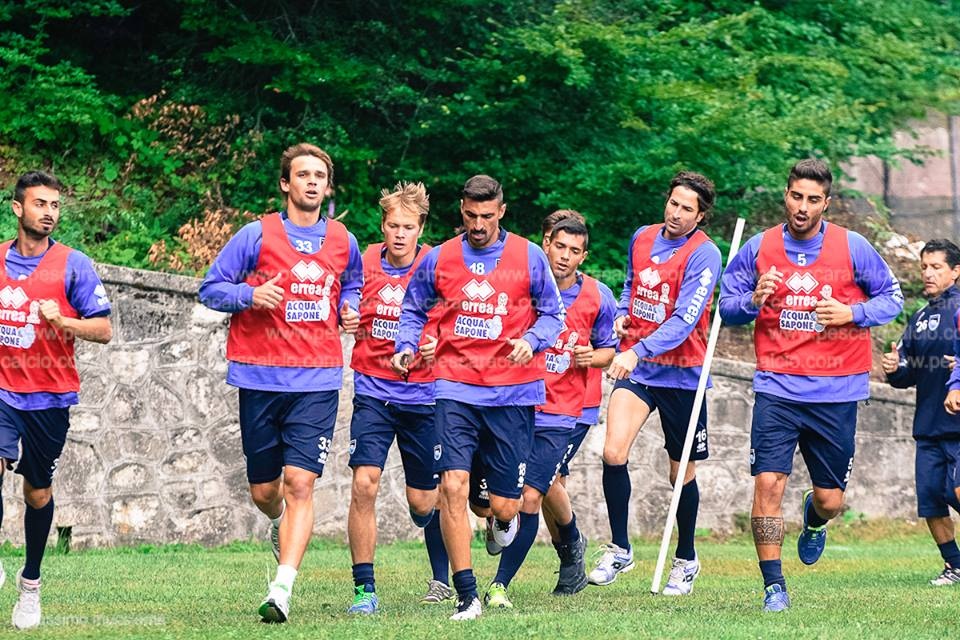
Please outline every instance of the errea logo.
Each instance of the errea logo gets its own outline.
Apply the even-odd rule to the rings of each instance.
[[[463,287],[462,290],[471,301],[484,301],[496,292],[487,280],[481,281],[473,279]]]
[[[301,259],[291,270],[292,274],[302,282],[308,281],[315,282],[323,276],[324,272],[322,268],[314,261],[306,262]]]
[[[658,271],[648,267],[639,273],[639,278],[641,283],[646,287],[650,289],[654,288],[662,281]]]
[[[401,305],[405,294],[405,288],[399,285],[386,284],[378,293],[379,296],[384,303],[391,305]]]
[[[12,288],[9,285],[0,290],[0,303],[5,307],[17,309],[19,308],[28,301],[28,297],[21,287]]]
[[[800,293],[809,294],[818,286],[818,282],[808,271],[802,274],[795,272],[785,281],[786,286],[795,293]]]

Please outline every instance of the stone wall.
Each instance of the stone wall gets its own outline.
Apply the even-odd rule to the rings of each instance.
[[[196,279],[106,266],[98,267],[113,302],[114,340],[108,345],[81,344],[77,350],[82,379],[81,404],[72,410],[72,427],[55,479],[56,527],[70,527],[75,547],[173,542],[221,543],[237,539],[266,538],[266,522],[249,501],[239,437],[237,391],[224,383],[227,316],[205,308],[196,301]],[[913,394],[874,384],[873,399],[860,412],[857,461],[847,499],[850,507],[869,516],[910,517],[914,516],[913,447],[910,434]],[[718,360],[708,406],[711,458],[699,467],[702,500],[699,526],[720,530],[731,530],[735,514],[749,511],[752,489],[748,463],[752,365]],[[667,462],[656,414],[642,431],[629,457],[634,490],[630,523],[631,532],[659,533],[671,494],[666,480]],[[346,372],[332,454],[315,492],[315,534],[343,540],[350,490],[347,447],[353,376]],[[601,458],[604,426],[600,425],[589,435],[572,466],[570,488],[580,524],[592,541],[609,537],[601,485]],[[395,449],[388,461],[378,505],[381,541],[420,535],[407,516],[402,471]],[[22,505],[19,476],[7,472],[4,481],[4,524],[0,538],[22,542]],[[798,520],[799,494],[809,481],[798,455],[798,472],[785,500],[786,519]]]

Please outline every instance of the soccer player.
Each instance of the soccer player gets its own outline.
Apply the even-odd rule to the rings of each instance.
[[[109,299],[89,257],[51,238],[59,223],[62,185],[56,177],[38,170],[21,175],[15,185],[12,208],[17,220],[17,237],[0,245],[0,407],[0,488],[5,467],[23,476],[25,562],[16,579],[19,595],[12,614],[12,625],[19,629],[35,628],[41,621],[40,588],[40,568],[54,513],[52,481],[69,430],[69,407],[78,403],[79,377],[74,358],[75,339],[106,344],[112,337]],[[0,586],[5,580],[4,569],[0,565]],[[0,496],[0,521],[2,517],[2,500]]]
[[[659,411],[669,465],[669,483],[678,482],[679,464],[706,350],[710,302],[721,265],[720,250],[698,226],[703,223],[716,198],[713,182],[698,173],[683,171],[672,178],[664,208],[664,223],[639,227],[630,241],[625,280],[614,325],[622,348],[607,371],[616,382],[610,399],[604,448],[602,480],[612,539],[589,577],[591,584],[608,585],[635,565],[627,530],[631,484],[627,468],[629,452],[641,428],[654,410]],[[708,456],[706,403],[702,404],[696,428],[696,444],[685,472],[677,515],[678,541],[668,581],[662,593],[669,595],[689,595],[701,567],[693,544],[700,492],[696,480],[696,462]]]
[[[403,297],[411,276],[431,247],[418,244],[429,209],[428,195],[422,183],[398,183],[393,191],[383,190],[381,201],[383,242],[370,245],[363,255],[364,283],[360,305],[360,321],[350,367],[354,370],[354,410],[351,425],[350,456],[353,478],[348,525],[355,593],[350,613],[373,614],[380,608],[375,590],[374,559],[377,531],[375,505],[383,468],[390,447],[396,438],[403,465],[410,516],[416,525],[424,529],[425,541],[433,573],[423,603],[437,603],[453,597],[448,582],[448,559],[440,532],[439,515],[435,509],[438,493],[433,466],[436,441],[434,422],[434,377],[431,368],[421,360],[411,367],[405,380],[390,367]],[[436,340],[427,327],[426,337],[430,344],[420,346],[420,354],[431,356]]]
[[[543,505],[555,520],[559,541],[555,545],[562,564],[554,595],[573,595],[587,586],[584,566],[585,538],[577,528],[576,519],[564,486],[555,480],[569,450],[572,433],[582,413],[590,368],[605,368],[614,357],[613,319],[616,303],[609,289],[594,279],[577,271],[588,254],[589,237],[587,228],[578,214],[558,221],[552,228],[546,251],[552,273],[560,290],[566,314],[562,333],[546,352],[546,403],[536,407],[534,441],[527,462],[517,538],[501,554],[498,570],[483,600],[489,607],[512,608],[506,591],[534,542],[539,526],[539,511]]]
[[[436,422],[439,442],[434,451],[435,469],[440,475],[440,505],[442,532],[452,566],[457,602],[454,621],[478,618],[482,609],[471,565],[470,547],[471,529],[467,511],[471,463],[476,451],[485,469],[496,542],[506,548],[516,536],[521,492],[525,480],[527,456],[533,441],[534,407],[544,403],[545,350],[554,344],[563,323],[563,310],[547,259],[540,247],[499,227],[506,210],[501,185],[488,175],[470,177],[462,190],[461,213],[465,232],[431,250],[416,271],[404,297],[393,365],[401,375],[411,371],[405,362],[413,357],[430,309],[439,303],[439,341],[436,348]]]
[[[804,564],[815,564],[825,548],[827,522],[841,512],[844,493],[853,465],[858,400],[868,399],[872,350],[869,327],[891,321],[902,310],[903,300],[899,284],[881,257],[862,236],[822,219],[829,204],[832,175],[825,162],[807,158],[792,167],[784,194],[786,221],[752,237],[729,264],[721,281],[720,309],[723,320],[734,325],[755,321],[754,338],[758,364],[753,385],[756,394],[751,431],[750,470],[755,479],[751,524],[764,585],[764,611],[782,611],[790,606],[781,566],[783,534],[782,500],[798,443],[814,486],[802,496],[803,529],[798,540],[798,555]]]
[[[882,367],[889,383],[896,388],[916,387],[916,407],[913,424],[913,435],[916,442],[915,472],[917,491],[918,516],[925,519],[944,562],[944,569],[930,584],[937,586],[960,585],[960,556],[949,508],[960,512],[960,501],[957,493],[960,488],[960,417],[946,413],[945,403],[950,372],[949,363],[954,359],[954,341],[957,336],[957,324],[954,320],[960,307],[960,292],[955,285],[960,273],[960,248],[947,239],[935,239],[926,243],[921,252],[921,272],[924,296],[929,303],[912,315],[899,343],[891,343],[890,351],[882,355]]]
[[[356,240],[340,222],[321,216],[321,203],[332,187],[334,166],[329,154],[312,144],[300,143],[287,148],[281,156],[279,187],[286,201],[286,209],[245,225],[220,252],[200,286],[200,302],[213,309],[232,313],[227,344],[227,383],[239,388],[241,438],[253,502],[271,520],[271,538],[278,565],[276,576],[258,610],[263,622],[284,622],[288,619],[292,587],[314,525],[313,489],[324,468],[335,426],[343,362],[339,328],[353,334],[359,323],[358,304],[363,275],[361,257]]]

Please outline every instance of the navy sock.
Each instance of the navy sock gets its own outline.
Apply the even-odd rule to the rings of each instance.
[[[819,527],[827,523],[828,519],[823,518],[815,511],[812,496],[806,508],[806,522],[809,527]]]
[[[429,513],[424,515],[420,515],[415,512],[411,506],[409,513],[415,525],[420,528],[425,528],[432,520],[436,511],[435,509]]]
[[[362,586],[366,592],[375,592],[375,586],[374,567],[373,563],[359,563],[352,566],[353,577],[355,586]]]
[[[570,522],[564,525],[558,525],[557,530],[561,545],[562,544],[571,544],[577,542],[579,535],[576,523],[576,517],[575,512]]]
[[[476,579],[471,569],[464,569],[453,574],[453,583],[459,599],[465,602],[470,602],[473,598],[478,597]]]
[[[785,588],[785,579],[782,572],[782,565],[781,560],[768,560],[759,562],[759,567],[763,576],[765,588],[773,584],[778,584]]]
[[[678,540],[676,550],[676,557],[687,560],[692,560],[696,557],[694,545],[694,540],[700,496],[696,477],[689,482],[682,486],[676,517],[678,532]]]
[[[498,582],[507,587],[516,574],[526,557],[535,540],[539,526],[539,513],[532,514],[520,512],[519,517],[519,528],[515,539],[509,546],[504,548],[500,555],[500,560],[497,572],[493,582]]]
[[[48,536],[52,525],[54,509],[54,501],[52,495],[49,501],[42,509],[35,509],[27,503],[24,518],[24,527],[26,547],[26,556],[25,563],[22,573],[23,578],[31,580],[40,579],[40,567],[43,557]]]
[[[424,528],[424,537],[433,577],[433,579],[443,583],[449,585],[448,571],[449,559],[442,537],[440,525],[440,510],[434,510],[432,519]]]
[[[611,531],[613,544],[630,551],[630,545],[627,530],[628,512],[631,487],[627,465],[608,465],[605,461],[603,464],[602,483]]]
[[[959,550],[955,539],[942,544],[938,544],[941,555],[945,563],[950,565],[953,568],[960,568],[960,548]]]

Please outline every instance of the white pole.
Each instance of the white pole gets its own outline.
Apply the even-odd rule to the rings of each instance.
[[[700,413],[705,397],[706,387],[721,326],[719,299],[716,305],[703,364],[688,425],[669,510],[663,533],[658,559],[650,589],[653,594],[659,593],[661,581],[684,480]],[[740,246],[745,223],[743,218],[738,217],[726,264],[735,256]]]

